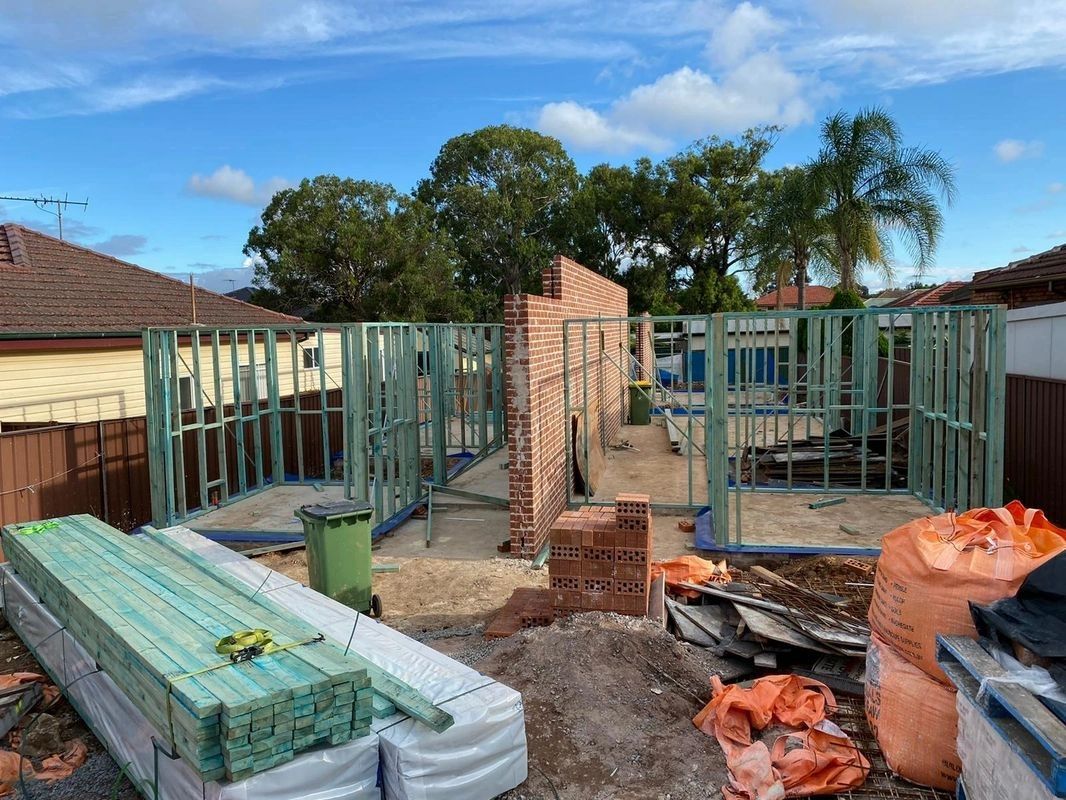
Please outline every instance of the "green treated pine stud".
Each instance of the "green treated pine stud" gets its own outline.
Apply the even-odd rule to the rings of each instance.
[[[831,506],[842,504],[846,502],[848,498],[842,497],[834,497],[815,501],[808,504],[808,509],[820,509]]]

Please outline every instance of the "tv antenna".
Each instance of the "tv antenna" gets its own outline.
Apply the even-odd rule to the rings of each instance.
[[[32,203],[40,209],[55,216],[58,222],[60,240],[64,239],[63,232],[63,215],[66,207],[72,205],[76,206],[87,207],[89,201],[70,201],[67,195],[61,198],[42,195],[38,197],[0,196],[0,200]],[[55,206],[54,212],[49,206]]]

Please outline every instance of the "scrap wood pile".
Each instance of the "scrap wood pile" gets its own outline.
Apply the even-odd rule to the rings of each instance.
[[[862,487],[864,474],[867,485],[884,485],[888,474],[891,487],[900,488],[906,486],[907,453],[906,421],[900,421],[893,426],[892,460],[889,464],[885,442],[887,429],[883,426],[868,433],[864,443],[862,436],[852,436],[843,431],[834,431],[827,439],[795,440],[766,447],[752,447],[744,452],[741,463],[742,480],[749,483],[753,477],[757,484],[770,484],[791,479],[792,484],[822,484],[828,471],[829,484],[841,487]]]
[[[687,556],[653,566],[665,574],[669,592],[675,597],[666,600],[670,621],[679,637],[699,646],[712,648],[715,652],[751,661],[755,667],[770,669],[788,666],[801,673],[814,674],[841,690],[862,694],[862,664],[871,633],[863,611],[852,599],[802,586],[758,565],[747,572],[727,567],[725,560],[717,564],[692,556]],[[869,582],[870,566],[854,560],[840,568],[852,574],[858,582]]]
[[[333,746],[369,733],[375,690],[400,704],[396,683],[356,653],[344,653],[300,620],[203,559],[153,531],[145,537],[129,537],[85,514],[28,526],[8,526],[3,529],[3,549],[22,578],[130,700],[202,780],[240,779],[292,760],[300,752],[320,746]],[[442,731],[452,719],[423,698],[405,695],[404,709]]]

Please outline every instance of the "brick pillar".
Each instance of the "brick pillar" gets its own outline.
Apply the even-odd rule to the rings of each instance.
[[[653,325],[650,321],[650,315],[647,311],[641,315],[645,320],[636,324],[636,359],[639,364],[636,377],[639,380],[651,380],[654,368],[654,353],[651,338]]]

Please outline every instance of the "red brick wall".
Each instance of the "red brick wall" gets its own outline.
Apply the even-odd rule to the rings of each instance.
[[[626,289],[559,255],[543,274],[544,296],[518,295],[505,297],[506,398],[508,421],[510,522],[511,554],[533,558],[546,542],[552,522],[566,506],[566,471],[567,423],[564,406],[563,319],[627,316],[628,299]],[[587,347],[582,346],[580,325],[569,325],[569,379],[572,406],[581,406],[585,383],[582,370],[583,349],[588,361],[588,394],[590,407],[598,406],[602,445],[607,446],[619,431],[625,413],[627,380],[608,358],[628,370],[628,325],[624,323],[589,324]]]

